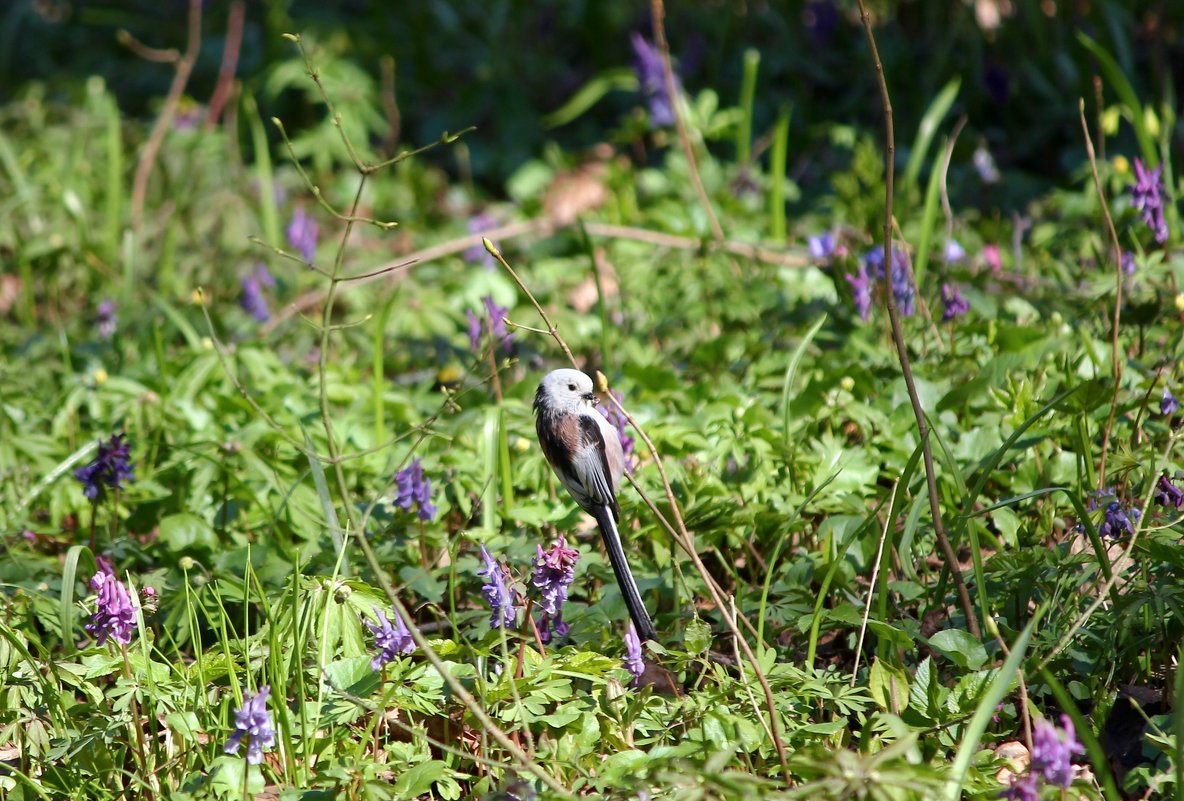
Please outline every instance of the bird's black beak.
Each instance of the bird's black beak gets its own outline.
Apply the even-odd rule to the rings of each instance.
[[[594,406],[599,404],[599,399],[593,392],[583,393],[582,398],[589,402]]]

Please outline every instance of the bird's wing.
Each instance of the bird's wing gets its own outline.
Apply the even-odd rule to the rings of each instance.
[[[609,455],[610,442],[620,448],[613,431],[613,440],[607,440],[596,413],[580,415],[580,444],[574,455],[573,464],[585,493],[592,502],[611,509],[614,520],[619,521],[620,513],[616,497],[616,489],[619,483],[620,469],[614,470],[614,464]]]

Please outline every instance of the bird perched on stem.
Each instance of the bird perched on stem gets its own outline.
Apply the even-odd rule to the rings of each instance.
[[[617,433],[610,423],[594,409],[599,401],[593,392],[593,382],[585,373],[572,369],[558,369],[545,376],[535,395],[536,429],[544,456],[575,501],[596,520],[618,584],[637,632],[642,640],[657,639],[654,625],[644,605],[624,552],[618,529],[620,510],[616,497],[624,469],[624,457]]]

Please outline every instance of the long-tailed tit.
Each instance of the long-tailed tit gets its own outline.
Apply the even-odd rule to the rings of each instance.
[[[575,501],[596,520],[618,584],[635,627],[642,640],[657,639],[654,625],[644,605],[624,553],[617,526],[620,519],[620,509],[616,498],[624,468],[624,457],[617,432],[606,419],[595,410],[598,400],[594,394],[592,381],[586,374],[573,369],[558,369],[548,374],[541,383],[535,395],[536,428],[543,454]]]

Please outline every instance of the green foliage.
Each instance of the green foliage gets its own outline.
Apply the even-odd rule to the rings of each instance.
[[[1115,276],[1090,170],[1041,191],[1026,240],[993,208],[951,210],[966,260],[931,257],[915,279],[920,311],[903,322],[935,457],[937,501],[987,637],[974,637],[937,548],[915,416],[880,310],[861,321],[847,279],[883,228],[885,168],[878,134],[818,117],[816,103],[793,106],[827,141],[828,173],[800,188],[788,115],[768,156],[754,144],[756,60],[749,58],[741,108],[715,88],[687,93],[684,112],[704,187],[729,238],[767,252],[716,247],[672,131],[651,131],[628,113],[608,138],[661,154],[644,162],[612,157],[578,172],[600,198],[580,229],[561,223],[554,198],[575,159],[556,148],[519,167],[496,202],[419,158],[370,169],[389,150],[380,84],[332,40],[272,61],[261,98],[300,97],[318,116],[273,153],[252,94],[240,97],[241,128],[170,130],[152,172],[143,222],[132,221],[127,200],[146,126],[123,117],[101,79],[72,103],[29,90],[0,137],[2,312],[18,323],[0,329],[0,529],[9,558],[0,563],[5,616],[0,624],[0,786],[8,797],[345,798],[394,799],[583,795],[606,798],[997,798],[997,745],[1023,738],[1023,714],[1072,715],[1095,778],[1079,777],[1063,798],[1179,793],[1184,582],[1178,509],[1154,502],[1158,478],[1179,473],[1177,416],[1159,412],[1161,391],[1180,387],[1179,231],[1159,250],[1128,205],[1129,163],[1114,154],[1098,165],[1123,247],[1138,252],[1111,354]],[[480,208],[500,223],[534,222],[533,233],[496,242],[586,368],[603,370],[651,441],[636,437],[632,477],[660,517],[626,486],[622,534],[662,636],[646,656],[670,672],[677,695],[636,684],[622,662],[625,608],[596,535],[558,487],[537,445],[529,404],[539,377],[563,358],[514,280],[461,247],[430,248],[462,237]],[[490,629],[477,545],[508,565],[511,589],[539,615],[531,561],[560,534],[581,553],[560,637],[546,644],[522,612],[520,629]],[[904,243],[937,241],[935,154],[960,85],[942,75],[928,95],[905,100],[929,112],[915,137],[898,210]],[[88,582],[103,559],[129,582],[140,609],[129,643],[98,646],[85,627],[96,607]],[[277,742],[259,766],[222,751],[244,697],[268,684]],[[73,475],[115,431],[130,440],[136,477],[92,503]],[[1137,763],[1120,777],[1106,721],[1135,689],[1170,700],[1128,734]],[[426,643],[373,667],[375,609],[392,616],[389,584]],[[555,124],[583,120],[627,83],[618,64],[556,112]],[[660,521],[674,519],[666,478],[708,574],[695,570]],[[409,503],[396,475],[416,463],[431,482],[432,515]],[[286,229],[301,212],[320,225],[309,267]],[[1142,146],[1151,134],[1132,79],[1118,94]],[[960,285],[972,310],[941,323],[941,284]],[[820,258],[795,243],[829,229],[840,247]],[[512,343],[491,335],[487,297],[511,323]],[[1112,81],[1129,59],[1086,43]],[[721,162],[709,146],[731,139],[746,163]],[[755,654],[754,666],[731,639],[733,614]],[[113,333],[96,326],[105,299],[118,305]],[[243,306],[247,291],[261,291],[270,319]],[[710,604],[709,577],[735,609]],[[1174,154],[1163,131],[1157,150],[1168,168]],[[1116,532],[1113,503],[1134,523]],[[469,344],[470,310],[484,331]]]

